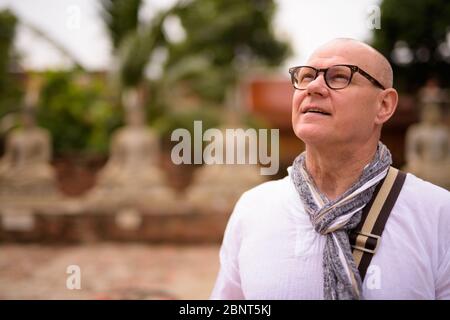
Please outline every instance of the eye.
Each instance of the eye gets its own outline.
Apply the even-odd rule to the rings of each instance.
[[[339,81],[341,80],[348,81],[349,78],[348,75],[344,74],[337,74],[333,75],[333,80],[339,80]]]
[[[331,69],[330,69],[327,75],[327,80],[330,82],[337,84],[344,84],[349,82],[351,74],[350,70],[346,68],[339,67],[335,67]]]
[[[312,69],[307,67],[304,67],[299,70],[297,74],[297,78],[300,83],[308,83],[314,80],[316,76],[316,74],[315,70]]]
[[[305,74],[301,74],[299,78],[299,81],[303,82],[304,81],[312,81],[314,78],[314,74],[312,73],[303,73]]]

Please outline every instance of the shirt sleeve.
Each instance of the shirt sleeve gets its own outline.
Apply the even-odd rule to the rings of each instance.
[[[436,299],[441,300],[450,300],[450,248],[447,248],[447,251],[440,266],[439,265],[438,274],[438,278],[436,288]]]
[[[435,298],[441,300],[450,300],[450,201],[446,201],[446,205],[442,208],[441,215],[439,222],[439,241],[440,245],[439,250],[439,263],[437,272],[435,288],[436,288],[435,294]],[[450,193],[445,194],[448,196]]]
[[[241,286],[241,282],[239,268],[239,263],[238,258],[241,244],[242,234],[242,226],[240,220],[244,210],[241,198],[237,203],[231,215],[226,227],[222,244],[220,250],[220,269],[213,289],[211,294],[210,299],[215,300],[238,300],[245,299]]]

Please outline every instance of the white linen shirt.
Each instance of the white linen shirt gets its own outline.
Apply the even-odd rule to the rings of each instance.
[[[220,269],[210,299],[323,299],[323,275],[322,258],[326,238],[315,231],[305,210],[290,176],[290,168],[288,168],[289,175],[282,179],[264,183],[244,193],[237,203],[227,225],[220,251]],[[368,299],[450,299],[450,192],[420,179],[409,173],[385,227],[379,247],[370,264],[363,285],[363,298]]]

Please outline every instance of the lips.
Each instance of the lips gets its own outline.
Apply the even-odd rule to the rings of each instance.
[[[305,114],[308,113],[314,113],[323,115],[327,115],[329,116],[332,114],[323,108],[316,106],[306,106],[301,109],[301,113]]]

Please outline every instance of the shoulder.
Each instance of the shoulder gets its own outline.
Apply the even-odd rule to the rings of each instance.
[[[268,217],[274,215],[281,210],[295,198],[295,188],[289,175],[288,175],[281,179],[268,181],[258,185],[244,192],[236,203],[232,214],[233,218],[239,220],[244,219],[251,222],[256,221],[253,219],[260,219],[264,217]]]
[[[286,223],[286,219],[290,214],[290,212],[301,212],[301,208],[300,199],[296,193],[295,188],[289,175],[284,178],[265,182],[254,187],[243,193],[237,202],[232,213],[228,221],[226,234],[234,234],[235,239],[258,237],[262,236],[279,229]]]
[[[443,245],[450,243],[450,192],[442,188],[408,173],[403,187],[399,195],[397,202],[392,211],[394,219],[398,221],[398,227],[402,229],[413,230],[417,237],[428,238],[435,238]]]
[[[255,206],[256,205],[260,206],[268,203],[268,202],[272,203],[282,201],[292,193],[294,187],[292,183],[289,175],[281,179],[268,181],[258,185],[247,191],[242,194],[237,204],[243,206],[251,205]]]
[[[407,201],[410,205],[415,206],[420,208],[425,206],[430,212],[432,208],[438,210],[448,209],[446,210],[450,215],[450,192],[442,188],[431,183],[421,179],[412,174],[408,173],[406,177],[405,182],[399,197],[400,198]]]

